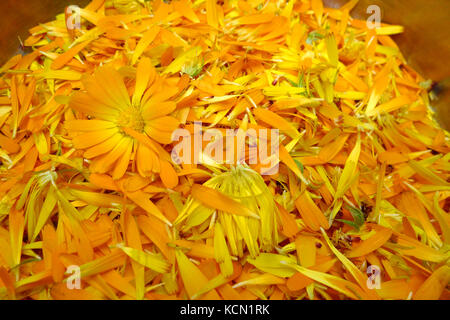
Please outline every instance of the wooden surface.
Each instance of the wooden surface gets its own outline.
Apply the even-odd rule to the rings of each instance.
[[[63,13],[66,7],[73,4],[83,6],[90,2],[89,0],[0,0],[0,30],[1,34],[0,39],[0,66],[13,55],[21,51],[20,41],[19,38],[23,41],[29,36],[28,30],[40,23],[44,23],[53,20],[57,14]]]
[[[352,16],[365,20],[370,15],[365,12],[369,5],[376,4],[382,9],[382,20],[386,22],[405,26],[404,34],[395,36],[394,38],[408,62],[412,66],[424,77],[440,83],[440,101],[436,103],[438,110],[439,117],[444,127],[450,130],[450,74],[450,7],[450,0],[361,0],[352,12]],[[20,52],[19,36],[24,41],[28,36],[28,29],[40,23],[52,20],[56,14],[63,12],[65,7],[72,4],[83,6],[90,1],[87,0],[0,0],[0,29],[2,33],[0,40],[0,65],[15,53]],[[333,7],[339,7],[349,0],[323,0],[326,6]]]

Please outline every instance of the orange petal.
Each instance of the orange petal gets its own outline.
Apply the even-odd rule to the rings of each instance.
[[[149,58],[142,58],[138,65],[137,69],[136,78],[136,82],[135,89],[132,100],[132,105],[137,106],[141,101],[142,96],[148,85],[154,79],[155,75],[155,71],[153,67]]]
[[[163,144],[168,144],[172,142],[172,135],[174,131],[178,128],[179,122],[177,119],[169,116],[164,116],[166,117],[161,117],[147,122],[147,126],[145,128],[145,132],[153,139]]]
[[[208,187],[196,184],[194,184],[191,189],[191,194],[193,198],[205,205],[211,208],[217,209],[226,212],[237,215],[257,218],[259,219],[258,215],[240,203],[226,195],[218,191]]]
[[[167,188],[172,189],[178,184],[178,176],[173,167],[168,161],[161,160],[160,163],[160,176],[163,183]]]
[[[380,227],[374,235],[363,241],[356,247],[346,254],[349,258],[359,257],[366,255],[374,251],[379,248],[387,242],[390,238],[392,234],[392,230],[385,228]]]
[[[110,129],[93,131],[81,134],[73,138],[73,143],[75,148],[80,149],[88,148],[98,144],[110,138],[117,133],[118,133],[118,129],[116,128],[112,128]]]

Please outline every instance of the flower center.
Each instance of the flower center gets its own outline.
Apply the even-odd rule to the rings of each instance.
[[[139,112],[138,108],[132,106],[132,107],[127,108],[125,111],[121,112],[121,113],[117,120],[117,125],[120,127],[124,127],[132,129],[135,131],[140,132],[144,132],[145,122],[140,111]]]

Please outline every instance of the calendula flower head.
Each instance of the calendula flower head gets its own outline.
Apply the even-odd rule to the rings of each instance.
[[[220,244],[217,248],[221,248],[222,253],[215,256],[218,261],[230,251],[231,255],[241,257],[247,252],[254,258],[261,251],[271,251],[277,243],[278,236],[277,227],[277,211],[273,196],[260,175],[250,168],[239,165],[212,178],[201,186],[197,185],[192,189],[191,197],[187,201],[176,223],[183,233],[192,232],[203,232],[211,225],[215,225],[215,234],[214,243]],[[223,245],[226,238],[227,248]]]
[[[120,73],[110,66],[104,66],[100,68],[91,76],[86,77],[83,82],[85,91],[75,93],[70,102],[71,108],[89,116],[89,119],[77,119],[65,121],[67,130],[73,138],[73,144],[76,149],[84,150],[84,158],[91,160],[90,170],[94,173],[102,173],[111,172],[114,179],[120,179],[129,168],[130,161],[134,162],[134,166],[139,174],[144,177],[150,176],[155,173],[159,173],[164,184],[168,187],[174,187],[177,183],[178,179],[170,162],[170,157],[160,144],[167,144],[171,142],[171,134],[178,126],[178,120],[169,115],[176,107],[175,102],[168,100],[177,92],[177,88],[168,88],[161,91],[167,84],[164,79],[158,76],[149,59],[143,58],[138,64],[133,94],[131,98],[128,93],[128,89]]]

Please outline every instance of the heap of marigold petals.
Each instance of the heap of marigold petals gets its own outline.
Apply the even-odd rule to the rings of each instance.
[[[321,0],[234,0],[114,1],[94,0],[81,12],[81,28],[68,28],[65,14],[33,28],[24,43],[31,53],[14,56],[0,68],[0,299],[446,299],[450,298],[449,240],[450,150],[449,137],[431,118],[426,82],[407,65],[390,35],[402,32],[402,27],[385,25],[369,30],[365,22],[351,18],[349,12],[358,1],[351,1],[340,9],[324,8]],[[280,130],[279,172],[260,176],[257,165],[208,163],[200,164],[175,164],[169,156],[174,145],[170,134],[177,128],[192,130],[194,121],[222,129],[270,128]],[[69,287],[72,266],[80,266],[80,289]],[[379,287],[368,286],[368,269],[376,265]]]

